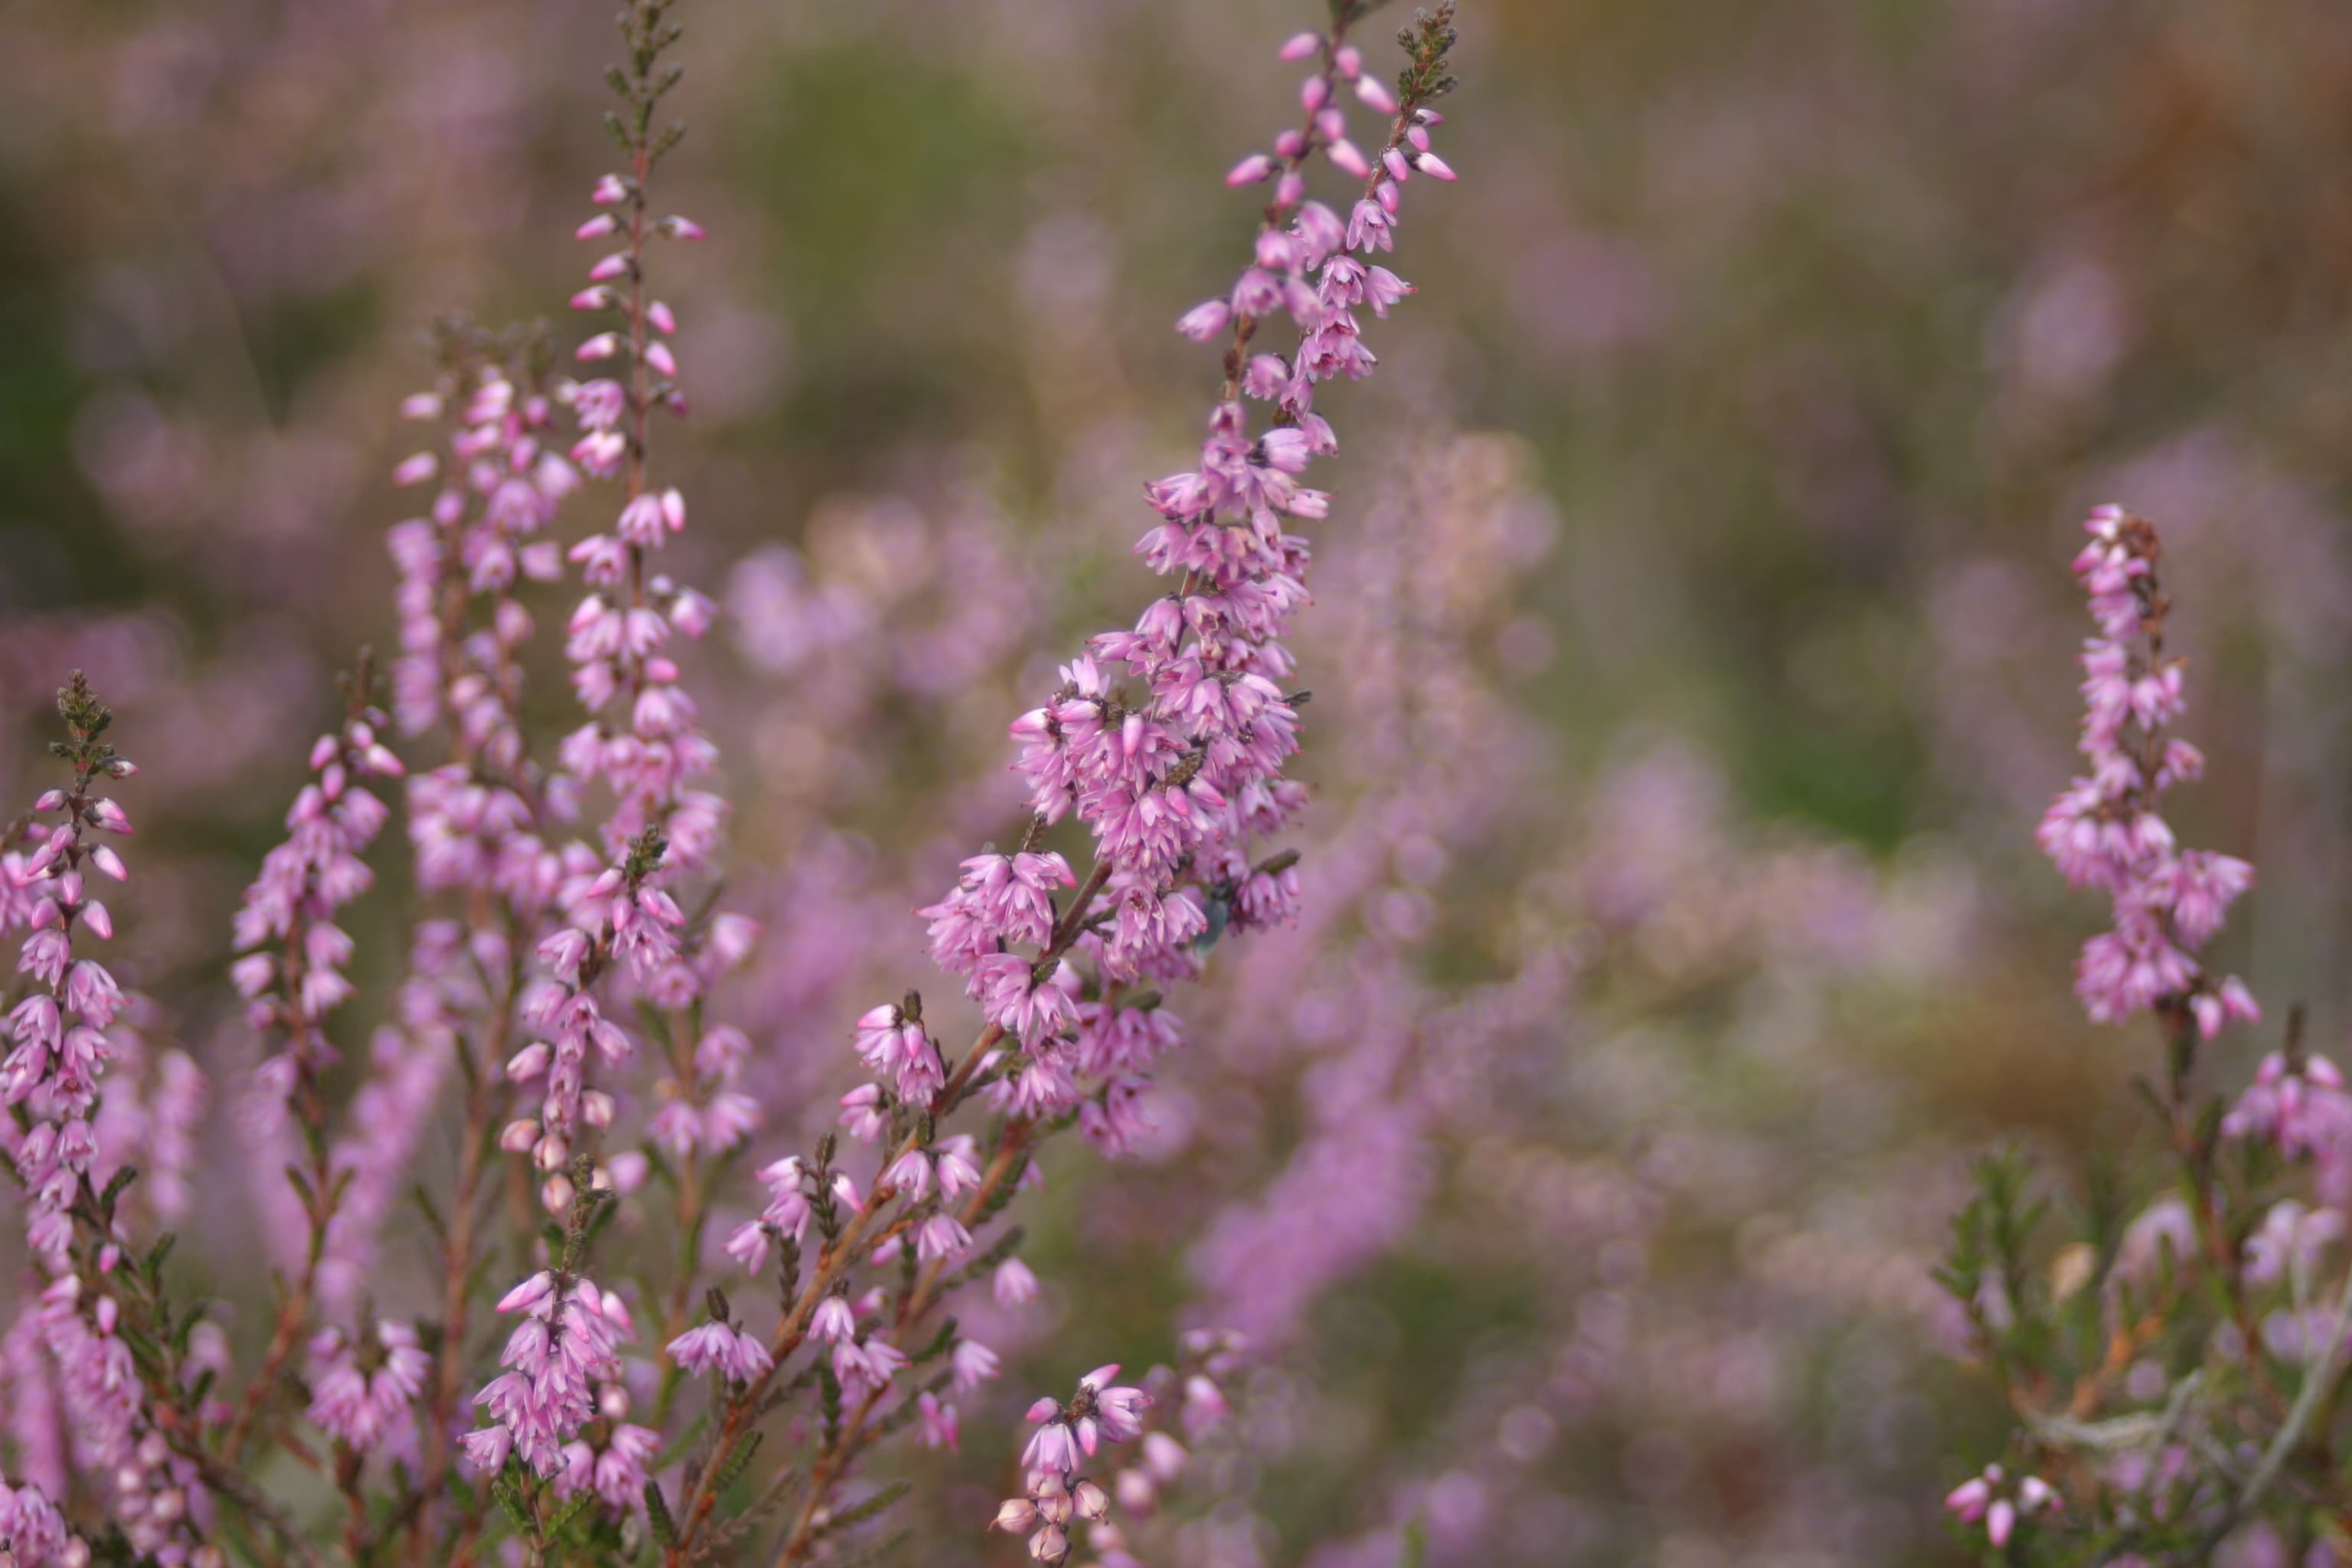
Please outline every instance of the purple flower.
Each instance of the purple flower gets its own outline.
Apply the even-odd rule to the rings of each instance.
[[[760,1341],[721,1321],[711,1321],[687,1331],[667,1345],[667,1352],[682,1367],[691,1373],[712,1372],[737,1383],[748,1383],[768,1371],[772,1363],[766,1347]]]
[[[2097,888],[2110,895],[2115,928],[2086,942],[2076,967],[2076,991],[2094,1021],[2116,1022],[2142,1010],[2177,1008],[2208,1038],[2234,1018],[2257,1019],[2260,1011],[2241,981],[2210,977],[2193,955],[2221,928],[2230,905],[2253,884],[2253,868],[2242,860],[2208,851],[2181,851],[2158,807],[2172,783],[2201,773],[2201,757],[2163,729],[2183,709],[2182,663],[2163,655],[2163,624],[2168,606],[2157,584],[2158,539],[2151,525],[2115,506],[2095,509],[2084,525],[2092,539],[2073,564],[2103,635],[2084,644],[2083,751],[2090,768],[2054,800],[2037,831],[2039,844],[2071,884]]]

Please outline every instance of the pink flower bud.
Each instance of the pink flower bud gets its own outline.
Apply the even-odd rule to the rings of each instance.
[[[1296,61],[1318,53],[1324,47],[1322,36],[1311,31],[1297,33],[1286,42],[1279,52],[1279,58],[1286,61]]]
[[[1254,153],[1240,160],[1228,173],[1225,183],[1230,187],[1234,188],[1264,181],[1272,173],[1274,165],[1271,159],[1262,153]]]
[[[1223,332],[1231,321],[1231,308],[1224,300],[1212,300],[1193,308],[1179,319],[1175,328],[1180,333],[1196,342],[1206,342]]]
[[[496,1310],[502,1314],[526,1310],[543,1300],[553,1290],[555,1282],[552,1273],[541,1269],[511,1289],[499,1301]]]
[[[583,241],[609,236],[616,231],[617,224],[610,213],[597,215],[581,225],[575,230],[575,238]]]

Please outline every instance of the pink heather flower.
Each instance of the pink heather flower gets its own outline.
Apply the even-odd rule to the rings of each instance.
[[[0,1547],[5,1547],[17,1568],[61,1568],[69,1563],[75,1567],[89,1560],[88,1548],[68,1532],[63,1518],[37,1486],[27,1484],[13,1487],[0,1480]]]
[[[2288,1280],[2294,1269],[2314,1268],[2325,1247],[2346,1235],[2346,1217],[2335,1208],[2312,1209],[2290,1198],[2271,1205],[2261,1225],[2245,1241],[2243,1276],[2247,1284],[2259,1287]]]
[[[955,1449],[959,1445],[956,1412],[952,1405],[941,1404],[932,1393],[925,1390],[918,1397],[920,1438],[925,1447]]]
[[[736,1383],[749,1383],[764,1373],[772,1365],[768,1351],[761,1342],[718,1321],[688,1331],[667,1345],[667,1352],[677,1364],[691,1373],[713,1372]]]
[[[310,1348],[314,1367],[309,1418],[331,1437],[363,1454],[377,1450],[396,1436],[408,1431],[431,1364],[412,1327],[387,1321],[377,1324],[370,1349],[373,1369],[363,1363],[358,1348],[340,1330],[327,1329],[315,1338]]]
[[[2055,1490],[2039,1478],[2028,1476],[2009,1488],[2001,1467],[1995,1465],[1948,1494],[1943,1506],[1967,1522],[1984,1521],[1989,1542],[1997,1549],[2005,1548],[2021,1519],[2061,1506]]]
[[[1274,170],[1274,163],[1265,154],[1261,153],[1246,155],[1229,171],[1224,183],[1230,187],[1238,187],[1265,181]]]
[[[856,1385],[872,1391],[886,1387],[892,1377],[908,1364],[906,1355],[893,1345],[878,1338],[869,1338],[862,1342],[847,1341],[835,1344],[832,1360],[835,1375],[845,1385]]]
[[[482,1389],[475,1399],[509,1436],[502,1439],[474,1435],[467,1439],[467,1452],[479,1469],[496,1468],[510,1449],[542,1478],[552,1478],[567,1464],[564,1449],[595,1412],[592,1383],[614,1381],[619,1373],[618,1345],[635,1337],[625,1306],[583,1278],[565,1288],[544,1270],[510,1290],[499,1305],[501,1313],[522,1315],[502,1352],[499,1363],[507,1370]]]
[[[1044,1421],[1024,1447],[1022,1461],[1024,1467],[1049,1471],[1066,1476],[1078,1468],[1081,1459],[1072,1425],[1058,1418],[1058,1407],[1048,1402],[1041,1402],[1052,1415],[1051,1418],[1042,1417],[1034,1408],[1028,1417],[1033,1421]]]
[[[812,1318],[809,1331],[812,1338],[827,1342],[841,1343],[852,1341],[856,1335],[856,1312],[845,1297],[836,1294],[827,1296],[817,1307]]]
[[[1034,1299],[1039,1288],[1037,1279],[1025,1264],[1014,1257],[999,1265],[994,1274],[992,1290],[998,1306],[1009,1308],[1024,1304]]]
[[[592,1487],[609,1509],[625,1510],[641,1505],[647,1477],[646,1465],[660,1446],[658,1432],[622,1421],[614,1426],[604,1451],[596,1457]]]
[[[953,1215],[940,1212],[925,1219],[917,1229],[916,1248],[919,1259],[926,1263],[953,1258],[968,1249],[971,1241],[971,1234]]]
[[[1212,300],[1195,307],[1178,320],[1177,330],[1180,333],[1196,342],[1207,342],[1223,333],[1231,321],[1232,310],[1224,300]]]
[[[2306,1055],[2291,1062],[2282,1052],[2266,1055],[2252,1082],[2223,1119],[2221,1129],[2226,1136],[2271,1142],[2287,1160],[2311,1155],[2317,1163],[2323,1192],[2331,1205],[2352,1199],[2352,1094],[2347,1094],[2344,1075],[2327,1057]]]
[[[969,1392],[1000,1374],[999,1359],[991,1348],[981,1342],[967,1338],[958,1340],[950,1356],[955,1388],[960,1392]]]

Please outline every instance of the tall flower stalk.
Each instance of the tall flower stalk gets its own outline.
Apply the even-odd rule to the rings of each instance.
[[[1196,468],[1147,485],[1146,500],[1160,518],[1136,549],[1173,587],[1129,628],[1099,633],[1063,668],[1060,687],[1013,725],[1031,816],[1014,848],[969,858],[955,886],[927,910],[933,959],[979,1005],[985,1025],[960,1054],[940,1046],[918,992],[859,1018],[854,1044],[875,1079],[844,1098],[842,1125],[883,1152],[870,1192],[841,1167],[835,1140],[761,1170],[771,1203],[727,1247],[756,1277],[776,1258],[779,1322],[753,1352],[717,1361],[718,1422],[677,1505],[649,1490],[668,1563],[677,1568],[749,1522],[719,1518],[719,1497],[750,1449],[778,1381],[812,1340],[829,1347],[794,1380],[818,1382],[825,1419],[803,1483],[753,1497],[752,1514],[790,1507],[777,1564],[805,1561],[845,1526],[832,1500],[866,1448],[948,1390],[993,1373],[993,1353],[928,1318],[948,1291],[1007,1262],[1018,1233],[982,1240],[1055,1128],[1075,1122],[1108,1152],[1122,1152],[1139,1129],[1145,1070],[1181,1037],[1160,988],[1197,974],[1216,940],[1286,920],[1297,891],[1294,856],[1255,850],[1305,805],[1305,791],[1281,773],[1297,743],[1298,701],[1282,686],[1294,668],[1280,638],[1305,595],[1307,545],[1289,526],[1328,516],[1331,499],[1299,479],[1338,440],[1314,402],[1320,383],[1373,370],[1360,336],[1362,309],[1382,315],[1410,287],[1351,252],[1390,248],[1403,182],[1416,173],[1454,177],[1429,149],[1433,101],[1451,89],[1452,5],[1423,14],[1402,37],[1410,60],[1394,93],[1368,77],[1348,31],[1370,7],[1339,6],[1331,32],[1293,38],[1285,58],[1308,61],[1303,124],[1234,168],[1229,184],[1272,184],[1248,261],[1230,291],[1184,314],[1180,331],[1223,343],[1223,378]],[[1348,142],[1332,84],[1349,84],[1390,122],[1377,164]],[[1363,184],[1348,219],[1307,195],[1306,171],[1318,153]],[[1093,855],[1083,878],[1046,838],[1067,817],[1086,826]],[[976,1098],[996,1114],[986,1139],[949,1131],[952,1116]],[[944,1354],[951,1364],[912,1396],[893,1393],[908,1369]],[[1260,331],[1286,319],[1297,335],[1288,353],[1247,353]],[[898,1279],[861,1290],[853,1276],[866,1264],[898,1264]],[[1056,1551],[1050,1520],[1032,1550]]]
[[[2345,1230],[2352,1105],[2334,1064],[2304,1049],[2299,1014],[2233,1109],[2199,1085],[2201,1047],[2231,1024],[2259,1022],[2261,1010],[2241,980],[2213,973],[2200,956],[2254,875],[2242,859],[2181,846],[2161,811],[2170,789],[2202,775],[2203,756],[2171,728],[2186,708],[2186,664],[2166,643],[2170,605],[2157,529],[2118,507],[2099,507],[2084,524],[2091,538],[2074,563],[2098,633],[2084,645],[2082,751],[2090,766],[2049,807],[2039,842],[2070,883],[2108,895],[2113,925],[2085,943],[2075,969],[2077,997],[2096,1024],[2153,1015],[2165,1040],[2163,1088],[2147,1092],[2162,1119],[2176,1175],[2138,1208],[2111,1179],[2093,1188],[2082,1237],[2048,1251],[2046,1212],[2020,1158],[2000,1155],[1981,1163],[1979,1195],[1958,1217],[1944,1281],[1969,1317],[1974,1350],[2020,1421],[2004,1453],[1959,1479],[1944,1501],[1958,1531],[2013,1563],[2203,1564],[2231,1538],[2293,1542],[2328,1497],[2345,1434],[2338,1417],[2352,1320],[2352,1269],[2332,1291],[2322,1288],[2322,1249]]]

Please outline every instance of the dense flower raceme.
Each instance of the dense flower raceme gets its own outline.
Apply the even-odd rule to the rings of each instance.
[[[58,699],[79,753],[72,785],[43,794],[26,827],[29,853],[11,853],[5,862],[5,925],[26,929],[16,969],[29,983],[29,993],[8,1015],[13,1048],[0,1066],[0,1100],[30,1112],[10,1152],[26,1195],[26,1237],[34,1252],[54,1262],[62,1260],[72,1237],[71,1207],[98,1155],[91,1121],[109,1054],[106,1034],[125,1005],[122,992],[90,946],[112,937],[112,919],[89,879],[93,873],[120,882],[128,876],[120,854],[95,836],[130,834],[132,823],[120,803],[94,790],[137,770],[98,741],[105,714],[79,680]],[[53,827],[41,824],[47,814],[59,818]]]
[[[294,1092],[296,1078],[335,1058],[321,1026],[326,1015],[354,993],[344,971],[354,952],[352,939],[335,921],[336,913],[372,887],[374,876],[362,858],[388,818],[389,807],[365,785],[371,781],[400,779],[405,769],[377,734],[385,717],[365,704],[365,671],[354,679],[352,710],[340,731],[320,736],[310,755],[313,779],[304,785],[286,816],[289,837],[265,856],[260,875],[248,888],[236,921],[235,944],[242,953],[232,973],[255,1032],[282,1047],[264,1068],[265,1082],[281,1102]]]
[[[27,1238],[45,1280],[35,1319],[40,1343],[54,1366],[77,1465],[103,1480],[110,1512],[135,1548],[172,1568],[219,1561],[199,1533],[211,1515],[211,1499],[185,1457],[173,1451],[157,1426],[136,1368],[123,1300],[107,1277],[126,1266],[113,1178],[100,1194],[90,1180],[100,1161],[93,1126],[101,1075],[112,1054],[107,1035],[129,1003],[101,962],[77,950],[77,937],[110,939],[112,918],[85,883],[91,871],[123,881],[128,872],[119,853],[93,836],[131,832],[128,813],[98,787],[138,771],[101,738],[113,720],[78,672],[57,702],[69,739],[53,748],[72,770],[70,784],[43,795],[28,820],[32,853],[7,857],[5,923],[28,929],[18,966],[31,986],[9,1017],[16,1046],[0,1069],[0,1095],[17,1114],[10,1124],[11,1153],[26,1194]],[[14,1492],[15,1550],[37,1561],[86,1561],[87,1546],[63,1537],[39,1488]],[[10,1513],[0,1512],[0,1536],[9,1528]],[[53,828],[39,824],[50,813],[60,818]]]
[[[486,343],[478,334],[454,326],[444,332],[444,384],[406,398],[401,411],[409,419],[446,424],[446,454],[427,450],[403,462],[394,479],[414,486],[438,479],[427,515],[397,524],[387,540],[396,571],[401,653],[392,667],[393,709],[404,734],[415,735],[446,720],[461,753],[510,776],[524,760],[517,719],[516,658],[536,627],[518,592],[523,583],[556,581],[562,574],[561,546],[548,534],[559,505],[579,484],[575,469],[548,441],[556,409],[534,371],[541,345]],[[500,795],[475,809],[423,813],[453,842],[432,858],[433,887],[489,878],[489,870],[474,867],[459,844],[472,838],[490,847],[526,820],[528,805]],[[466,611],[470,599],[488,607],[480,626],[469,626]]]
[[[2074,563],[2101,635],[2085,642],[2082,689],[2086,705],[2080,746],[2092,769],[2053,803],[2039,830],[2040,844],[2072,884],[2105,890],[2114,901],[2114,929],[2087,942],[2077,967],[2077,991],[2094,1020],[2111,1023],[2158,1006],[2186,1008],[2208,1039],[2230,1019],[2258,1019],[2260,1011],[2242,981],[2210,977],[2193,955],[2221,927],[2231,904],[2252,883],[2248,863],[2217,852],[2181,849],[2158,808],[2174,784],[2201,775],[2204,758],[2193,745],[2166,732],[2184,706],[2184,662],[2164,653],[2166,602],[2158,579],[2160,550],[2153,527],[2115,506],[2094,510],[2084,526],[2093,537]]]

